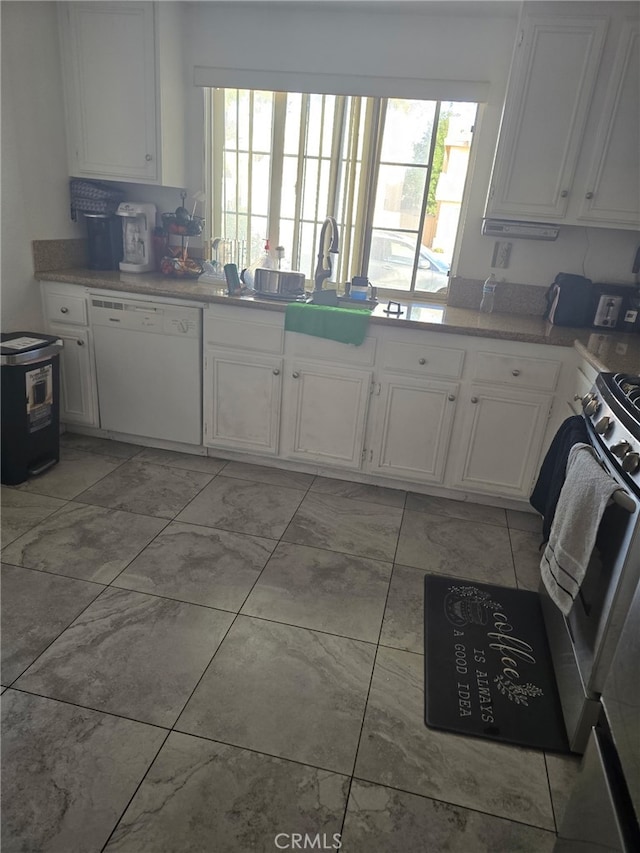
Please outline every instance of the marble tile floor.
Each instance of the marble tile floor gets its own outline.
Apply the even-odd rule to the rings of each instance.
[[[346,853],[549,853],[577,766],[577,760],[426,729],[423,720],[422,582],[426,571],[526,588],[534,587],[539,524],[533,515],[264,467],[65,434],[60,466],[18,487],[2,487],[2,853],[117,853],[244,853],[290,849],[296,832],[320,849],[340,849]]]

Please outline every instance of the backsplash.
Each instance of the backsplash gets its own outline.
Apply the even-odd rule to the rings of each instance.
[[[32,240],[32,251],[35,274],[47,271],[87,267],[87,239],[60,239],[58,240]]]
[[[535,285],[521,284],[506,282],[497,282],[495,294],[494,312],[498,313],[519,314],[542,316],[546,309],[546,302],[545,295],[548,288]],[[450,307],[466,308],[478,310],[482,296],[483,281],[455,276],[450,279],[447,302]]]

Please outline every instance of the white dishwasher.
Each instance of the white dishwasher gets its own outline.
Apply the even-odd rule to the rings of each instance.
[[[202,313],[200,308],[130,299],[100,297],[91,297],[90,312],[94,340],[101,427],[110,431],[193,444],[201,444],[201,377]]]

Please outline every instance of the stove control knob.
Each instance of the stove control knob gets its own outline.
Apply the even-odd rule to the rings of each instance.
[[[595,425],[595,430],[598,434],[605,435],[609,432],[613,425],[613,421],[611,417],[607,416],[603,416],[603,417],[599,419]]]
[[[589,417],[597,413],[600,408],[600,403],[596,398],[592,398],[587,402],[583,404],[583,410],[585,414]]]
[[[580,401],[584,405],[593,398],[596,396],[593,392],[589,392],[584,395],[577,394],[573,396],[574,401]]]
[[[631,449],[631,445],[627,441],[623,440],[611,446],[610,450],[612,454],[622,459],[628,454]]]
[[[635,473],[640,467],[640,453],[633,451],[626,454],[622,460],[621,466],[624,471],[630,474]]]

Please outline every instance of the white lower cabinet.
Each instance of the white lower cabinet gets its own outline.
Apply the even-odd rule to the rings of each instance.
[[[288,360],[286,364],[283,398],[283,413],[281,455],[286,458],[304,460],[342,468],[361,468],[363,457],[365,428],[372,377],[371,371],[308,363],[297,360]]]
[[[256,452],[272,456],[278,453],[283,358],[260,353],[246,354],[231,350],[209,349],[205,353],[204,382],[204,443],[209,446]]]
[[[83,328],[50,324],[49,331],[63,340],[64,346],[61,353],[60,373],[61,384],[60,419],[63,423],[73,423],[88,426],[99,426],[96,380],[91,348],[90,330]]]
[[[553,396],[501,387],[471,385],[458,403],[462,419],[462,428],[451,450],[449,465],[450,486],[469,490],[522,498],[528,498],[536,469],[552,403]]]
[[[376,389],[375,409],[373,413],[374,423],[368,460],[368,468],[372,473],[422,482],[442,483],[458,393],[459,384],[383,375]]]

